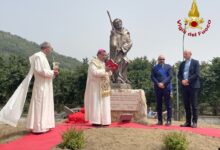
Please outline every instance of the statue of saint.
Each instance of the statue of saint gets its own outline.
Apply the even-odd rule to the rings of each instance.
[[[128,51],[130,50],[132,46],[132,42],[130,38],[130,34],[129,31],[122,26],[122,20],[120,19],[114,19],[114,20],[112,23],[112,28],[110,38],[110,58],[115,61],[114,62],[118,64],[118,68],[113,74],[112,79],[111,79],[113,83],[126,83],[130,84],[130,82],[127,77],[127,70],[129,62],[130,62],[127,56]]]

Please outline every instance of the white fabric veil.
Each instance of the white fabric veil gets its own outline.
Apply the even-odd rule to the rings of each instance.
[[[30,82],[33,75],[33,57],[35,56],[31,56],[29,59],[30,61],[31,67],[28,74],[22,82],[15,91],[6,104],[2,109],[0,112],[0,122],[2,122],[10,125],[16,127],[19,120],[23,111],[23,109],[27,94]]]

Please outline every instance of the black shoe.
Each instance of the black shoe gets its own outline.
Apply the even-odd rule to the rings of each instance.
[[[193,123],[192,126],[192,128],[197,128],[197,123]]]
[[[92,124],[92,126],[97,127],[102,127],[102,125],[100,124]]]
[[[171,121],[167,121],[165,125],[168,126],[172,125],[171,124]]]
[[[162,121],[158,121],[156,125],[163,125],[163,122]]]
[[[179,126],[182,127],[191,127],[191,124],[186,122],[187,123],[185,123]]]

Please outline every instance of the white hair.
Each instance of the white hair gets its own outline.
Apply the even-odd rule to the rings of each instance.
[[[40,44],[40,48],[42,49],[47,48],[52,48],[51,44],[48,42],[42,42],[44,43]]]

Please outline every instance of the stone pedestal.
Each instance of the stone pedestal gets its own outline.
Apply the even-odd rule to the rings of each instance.
[[[132,89],[114,89],[112,90],[111,91],[111,114],[112,122],[119,122],[121,121],[120,117],[123,115],[131,115],[133,116],[131,121],[133,122],[148,123],[146,122],[147,116],[147,108],[145,94],[143,90],[141,89],[136,90]]]
[[[111,83],[111,88],[114,89],[131,89],[131,85],[130,84],[122,83]]]

